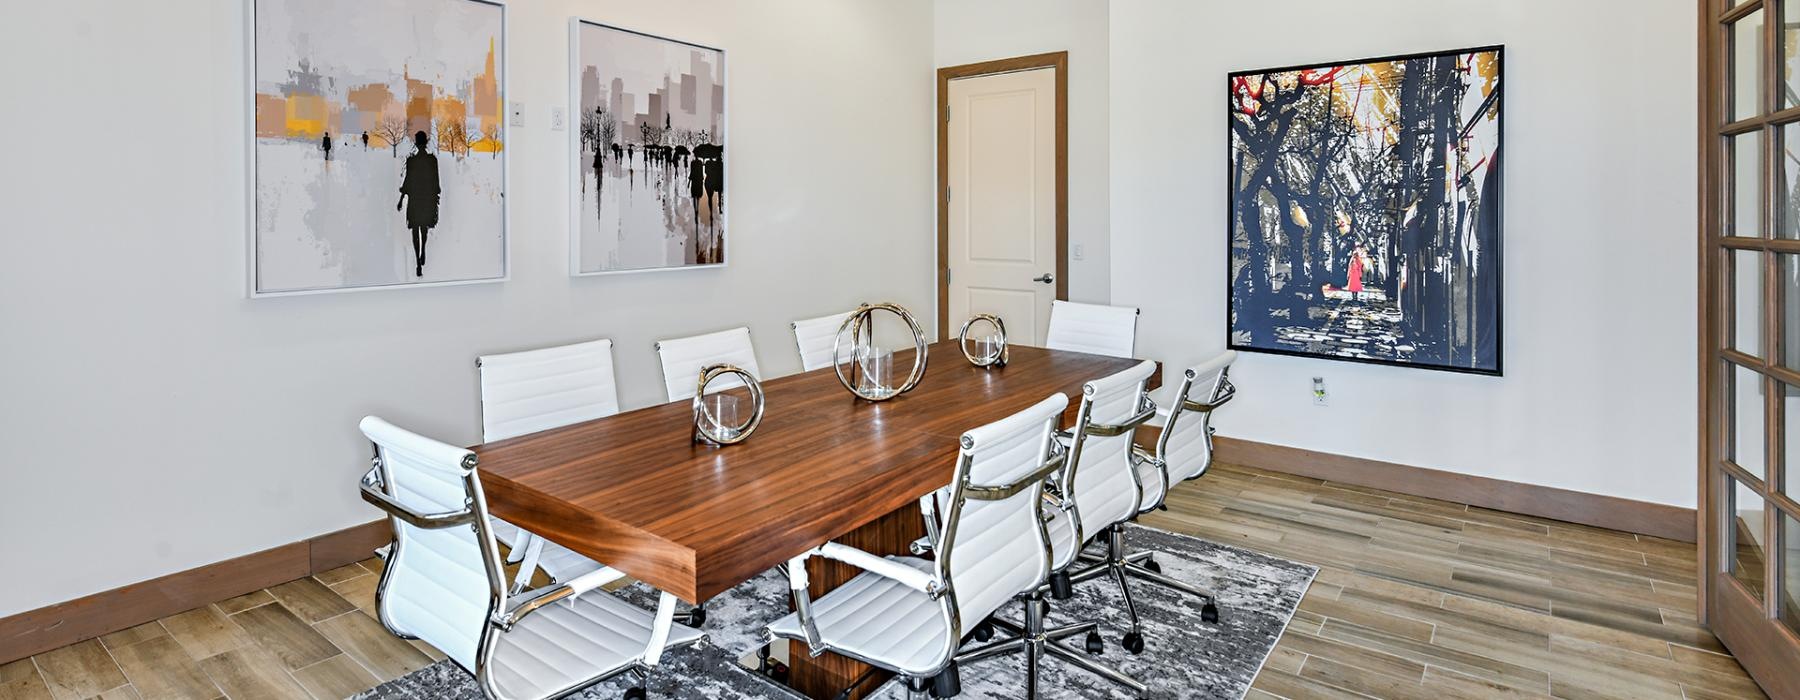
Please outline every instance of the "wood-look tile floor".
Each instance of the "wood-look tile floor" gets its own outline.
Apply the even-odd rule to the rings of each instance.
[[[1249,694],[1249,700],[1333,698],[1590,698],[1702,700],[1764,697],[1713,636],[1695,624],[1695,550],[1688,544],[1221,464],[1206,477],[1173,490],[1167,511],[1144,516],[1145,524],[1319,565],[1322,570]],[[443,658],[433,648],[391,638],[372,617],[379,561],[367,561],[0,666],[0,698],[339,698]]]
[[[425,666],[445,657],[427,644],[403,641],[389,634],[375,619],[374,594],[382,562],[372,559],[186,612],[0,666],[0,699],[58,700],[92,698],[193,699],[342,698]]]

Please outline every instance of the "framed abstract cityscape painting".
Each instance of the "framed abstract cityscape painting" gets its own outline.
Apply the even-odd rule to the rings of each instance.
[[[1229,345],[1234,349],[1495,375],[1502,373],[1502,48],[1498,46],[1229,74],[1228,80]]]
[[[250,76],[252,96],[250,294],[258,296],[497,281],[508,277],[506,192],[505,25],[503,4],[478,0],[250,0],[253,38]]]
[[[727,255],[725,54],[724,50],[577,19],[572,22],[572,108],[578,126],[570,135],[573,166],[571,181],[571,271],[574,276],[723,266]]]

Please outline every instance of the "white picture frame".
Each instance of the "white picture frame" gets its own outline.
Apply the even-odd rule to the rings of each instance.
[[[583,269],[583,227],[589,203],[585,196],[586,164],[590,162],[583,140],[585,109],[582,81],[585,65],[582,48],[584,28],[635,36],[718,54],[718,62],[720,101],[719,126],[714,136],[721,148],[729,145],[730,90],[729,85],[729,56],[726,49],[577,16],[569,20],[569,119],[566,152],[569,156],[568,170],[569,204],[569,274],[573,277],[595,277],[727,268],[730,263],[734,237],[730,222],[730,198],[721,198],[715,220],[720,231],[720,258],[717,262],[668,264],[607,269]],[[722,165],[726,174],[725,181],[730,182],[731,161],[727,158]]]
[[[513,261],[509,203],[512,136],[509,101],[511,62],[509,52],[509,21],[507,0],[439,0],[448,3],[469,3],[492,7],[499,12],[499,30],[494,36],[494,54],[498,62],[496,96],[503,114],[497,123],[502,149],[496,156],[499,161],[500,255],[498,274],[471,278],[395,282],[295,288],[265,288],[259,271],[260,245],[258,187],[258,132],[256,103],[258,92],[258,5],[276,0],[244,0],[244,128],[245,210],[244,288],[246,298],[255,299],[401,289],[448,287],[510,282]]]

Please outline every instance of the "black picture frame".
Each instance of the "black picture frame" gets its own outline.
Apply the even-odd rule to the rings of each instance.
[[[1234,248],[1237,237],[1239,150],[1233,135],[1233,102],[1236,98],[1235,83],[1238,78],[1375,63],[1383,63],[1491,52],[1495,55],[1495,74],[1498,85],[1492,96],[1497,123],[1494,154],[1503,154],[1505,142],[1505,48],[1502,43],[1464,48],[1385,55],[1346,60],[1317,62],[1278,67],[1230,71],[1224,80],[1227,117],[1224,126],[1226,148],[1225,169],[1225,289],[1226,295],[1225,334],[1228,348],[1235,351],[1496,377],[1504,376],[1505,339],[1504,268],[1504,199],[1505,163],[1501,160],[1496,179],[1500,203],[1495,212],[1496,230],[1491,244],[1494,282],[1493,301],[1493,366],[1468,366],[1385,358],[1348,356],[1239,342],[1237,338],[1237,282],[1234,273],[1238,258]]]

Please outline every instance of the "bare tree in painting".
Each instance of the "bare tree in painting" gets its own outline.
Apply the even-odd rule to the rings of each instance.
[[[439,120],[437,130],[437,136],[440,149],[445,150],[456,156],[460,159],[469,152],[470,136],[466,121],[460,116]]]
[[[399,116],[386,116],[381,118],[373,130],[374,134],[390,147],[393,157],[398,158],[398,148],[408,140],[409,134],[406,120]]]

